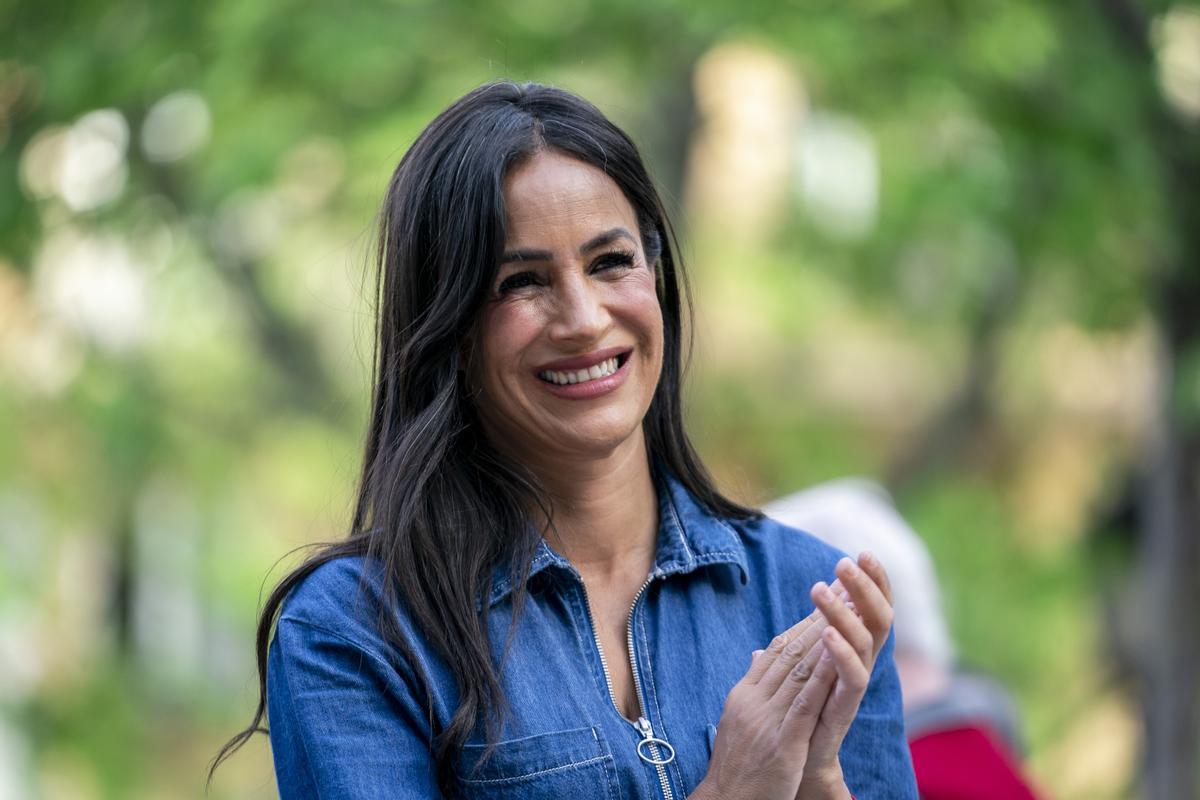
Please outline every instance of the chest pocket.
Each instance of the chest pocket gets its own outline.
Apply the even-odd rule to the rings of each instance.
[[[498,743],[487,761],[479,765],[485,749],[483,744],[465,744],[455,769],[460,796],[469,800],[552,800],[563,798],[606,798],[620,800],[614,760],[598,729],[590,727],[540,734]]]

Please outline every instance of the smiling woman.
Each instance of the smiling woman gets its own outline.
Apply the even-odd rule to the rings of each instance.
[[[426,128],[398,165],[384,201],[378,263],[378,316],[372,409],[356,510],[347,539],[323,545],[274,589],[261,614],[257,643],[261,698],[252,723],[223,747],[208,774],[268,720],[279,793],[286,798],[472,797],[477,798],[647,797],[748,798],[915,797],[892,656],[890,589],[879,563],[866,554],[853,561],[811,537],[724,498],[714,487],[684,432],[680,399],[684,307],[670,224],[633,143],[595,108],[574,94],[535,84],[496,83],[481,87],[455,102]]]
[[[655,273],[639,239],[636,214],[616,184],[596,167],[548,149],[510,171],[503,186],[506,242],[493,293],[482,312],[470,383],[478,389],[480,418],[487,438],[517,462],[530,466],[555,459],[645,458],[643,437],[635,436],[652,401],[662,367],[663,319],[657,298]]]

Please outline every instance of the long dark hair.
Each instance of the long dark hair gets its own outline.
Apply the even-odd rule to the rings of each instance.
[[[508,171],[542,149],[556,150],[603,170],[620,188],[636,213],[648,265],[653,265],[665,329],[662,374],[643,425],[648,450],[711,512],[742,519],[759,515],[719,494],[683,430],[681,387],[685,350],[683,315],[690,312],[688,284],[677,260],[677,243],[659,197],[633,142],[590,103],[564,90],[531,83],[498,82],[483,85],[453,103],[427,126],[400,161],[389,183],[381,213],[375,287],[376,315],[371,416],[352,527],[346,539],[322,544],[276,586],[263,607],[257,629],[256,645],[260,698],[252,722],[222,746],[207,775],[256,732],[265,732],[267,656],[275,619],[288,592],[321,564],[344,555],[369,556],[382,564],[384,606],[379,611],[380,634],[406,657],[413,655],[390,611],[401,602],[451,669],[459,688],[460,704],[444,729],[436,732],[434,749],[439,783],[449,785],[451,757],[482,718],[493,745],[506,707],[487,634],[488,602],[479,610],[477,598],[487,596],[495,566],[506,563],[514,576],[513,621],[518,616],[526,595],[524,585],[539,535],[528,523],[529,509],[539,508],[552,520],[550,501],[531,473],[502,456],[483,436],[465,378],[470,345],[505,244],[503,182]]]

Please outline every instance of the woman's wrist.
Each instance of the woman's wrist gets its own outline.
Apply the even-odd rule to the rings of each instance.
[[[843,774],[839,762],[835,759],[831,766],[819,769],[806,770],[797,795],[797,800],[852,800],[852,796],[845,783]]]

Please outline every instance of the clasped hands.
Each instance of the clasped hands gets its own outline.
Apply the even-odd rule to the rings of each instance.
[[[866,690],[875,661],[888,636],[893,616],[891,587],[880,561],[865,552],[856,562],[845,557],[836,565],[836,579],[831,587],[820,581],[810,590],[815,612],[774,638],[765,650],[756,651],[747,674],[729,692],[718,727],[707,775],[691,797],[701,799],[811,800],[815,798],[849,798],[837,754]]]

